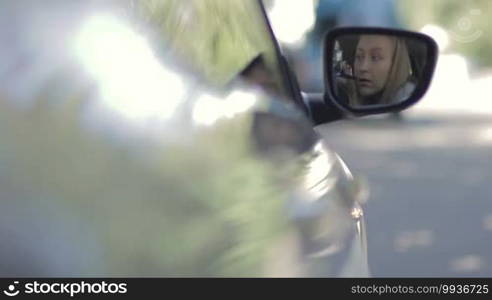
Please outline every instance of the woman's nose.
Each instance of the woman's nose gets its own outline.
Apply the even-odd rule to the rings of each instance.
[[[367,58],[365,58],[361,60],[359,64],[359,71],[362,72],[368,72],[369,70],[369,62]]]

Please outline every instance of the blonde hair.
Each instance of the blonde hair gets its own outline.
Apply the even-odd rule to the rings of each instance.
[[[411,76],[412,72],[411,64],[407,46],[403,38],[393,37],[388,37],[392,40],[395,47],[392,59],[391,67],[389,72],[387,80],[383,88],[383,92],[380,101],[377,103],[384,104],[388,104],[393,101],[399,89],[402,88]],[[363,99],[358,90],[357,84],[352,80],[345,88],[349,98],[349,105],[355,106],[363,104]]]

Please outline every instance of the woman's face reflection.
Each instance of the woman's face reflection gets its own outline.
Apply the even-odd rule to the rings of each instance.
[[[395,46],[395,43],[393,39],[389,37],[381,35],[362,35],[357,45],[354,66],[355,76],[358,77],[357,84],[360,95],[365,97],[370,96],[382,91],[386,84],[391,69]]]

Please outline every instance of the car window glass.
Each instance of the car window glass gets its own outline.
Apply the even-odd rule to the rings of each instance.
[[[259,4],[255,1],[233,0],[224,1],[220,0],[192,1],[170,0],[161,1],[147,0],[132,2],[132,9],[140,20],[144,21],[146,26],[153,32],[155,45],[161,52],[170,52],[195,73],[199,74],[207,83],[219,88],[227,88],[231,83],[240,78],[263,87],[266,92],[273,93],[285,96],[286,92],[279,67],[274,45]]]

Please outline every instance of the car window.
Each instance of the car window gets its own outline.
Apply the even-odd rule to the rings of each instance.
[[[270,32],[258,1],[231,0],[227,1],[218,0],[192,1],[167,0],[163,1],[148,0],[132,2],[131,9],[137,19],[152,32],[155,46],[159,51],[171,52],[186,67],[196,73],[211,86],[221,89],[226,89],[234,82],[239,79],[261,86],[267,92],[284,98],[288,95],[279,66],[275,43]]]

